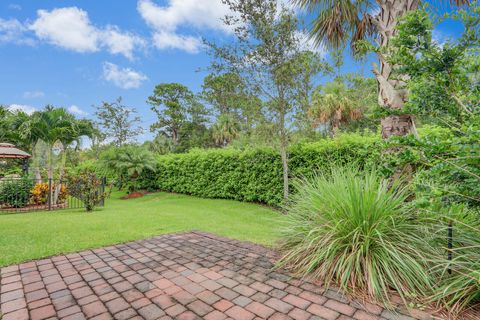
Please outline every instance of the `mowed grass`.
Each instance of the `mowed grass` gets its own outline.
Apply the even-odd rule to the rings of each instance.
[[[122,193],[116,192],[106,201],[106,206],[89,213],[80,209],[0,215],[0,266],[13,264],[49,256],[146,238],[167,233],[194,230],[206,231],[234,239],[250,241],[268,246],[274,243],[278,235],[277,230],[283,219],[281,214],[270,208],[254,204],[227,200],[205,199],[176,194],[162,193],[153,193],[137,199],[121,200]]]

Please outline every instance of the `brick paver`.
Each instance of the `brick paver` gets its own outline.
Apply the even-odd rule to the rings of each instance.
[[[308,281],[292,278],[286,273],[273,269],[274,252],[260,246],[219,237],[201,232],[170,234],[148,239],[29,262],[2,268],[0,275],[0,307],[2,320],[43,319],[234,319],[242,320],[257,319],[339,319],[413,319],[406,315],[385,310],[378,306],[350,300],[333,289],[327,290]],[[421,314],[422,319],[429,318],[428,314]]]

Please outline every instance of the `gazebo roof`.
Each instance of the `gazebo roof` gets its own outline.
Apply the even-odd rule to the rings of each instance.
[[[31,155],[15,147],[15,145],[8,143],[0,143],[0,158],[4,158],[16,159],[14,158],[21,159],[29,158],[32,156]]]

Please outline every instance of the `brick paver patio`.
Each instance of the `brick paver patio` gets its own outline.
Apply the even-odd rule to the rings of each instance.
[[[324,290],[319,286],[292,278],[281,272],[272,270],[272,252],[262,247],[198,232],[173,234],[40,260],[2,268],[0,297],[2,320],[23,319],[171,319],[312,319],[342,320],[347,319],[413,319],[405,315],[388,311],[374,305],[351,301],[333,290]]]

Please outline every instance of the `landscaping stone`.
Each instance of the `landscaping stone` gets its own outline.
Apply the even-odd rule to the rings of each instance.
[[[271,250],[253,244],[223,238],[200,232],[185,233],[164,235],[148,239],[29,262],[2,268],[0,272],[0,309],[4,320],[19,319],[198,319],[216,320],[231,319],[243,320],[264,319],[286,319],[303,320],[326,319],[335,320],[356,319],[360,320],[381,319],[413,319],[410,314],[393,313],[375,305],[351,300],[333,289],[326,290],[320,286],[306,280],[296,279],[279,270],[272,271],[274,254]]]

